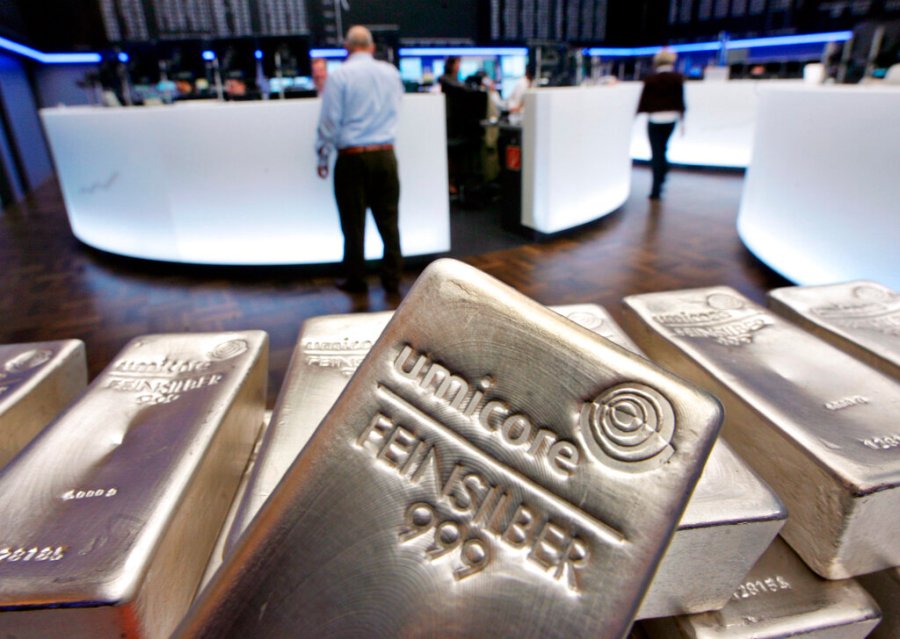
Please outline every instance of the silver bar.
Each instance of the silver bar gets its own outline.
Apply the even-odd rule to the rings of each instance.
[[[78,339],[7,345],[0,345],[0,469],[23,448],[73,399],[85,389],[87,382],[87,370],[84,344]]]
[[[640,619],[704,611],[723,607],[739,582],[772,541],[788,515],[778,498],[721,439],[715,447],[636,618]],[[236,519],[227,547],[235,543],[312,434],[392,315],[387,312],[315,317],[304,322],[274,413],[273,423],[249,483],[254,488],[244,493],[240,522]],[[595,304],[573,304],[548,308],[637,354],[643,354],[605,309]],[[695,576],[685,581],[684,574]],[[722,560],[710,561],[711,556]]]
[[[266,394],[268,338],[261,330],[223,333],[155,335],[133,339],[80,397],[0,474],[0,635],[26,639],[57,637],[75,639],[168,637],[191,602],[261,423]]]
[[[882,621],[871,635],[869,639],[897,639],[900,635],[900,566],[886,570],[860,576],[857,580],[876,601],[882,610]]]
[[[644,356],[638,346],[615,321],[606,309],[596,304],[572,304],[566,305],[547,306],[552,310],[575,322],[619,346],[636,354]]]
[[[197,593],[201,592],[209,582],[221,565],[228,550],[227,541],[240,511],[241,505],[244,499],[259,456],[259,452],[267,432],[271,416],[271,411],[265,411],[263,423],[254,444],[233,500],[218,535],[208,562],[203,574]]]
[[[625,299],[626,328],[656,361],[715,393],[724,402],[728,416],[723,436],[785,500],[790,516],[781,534],[815,572],[827,578],[836,579],[867,573],[900,564],[900,448],[878,445],[898,432],[896,413],[900,405],[900,384],[758,306],[728,287],[711,288],[633,296]]]
[[[346,315],[333,315],[310,318],[304,322],[273,411],[271,420],[226,543],[227,550],[235,545],[260,508],[275,488],[329,410],[392,316],[392,311]]]
[[[739,458],[722,438],[714,447],[663,559],[637,614],[637,619],[664,617],[719,609],[725,606],[738,584],[768,547],[784,524],[788,513],[776,494]],[[644,356],[642,352],[604,308],[593,304],[550,307],[629,351]]]
[[[734,452],[724,439],[720,438],[713,449],[706,466],[638,613],[637,619],[672,616],[719,609],[726,605],[735,588],[783,527],[788,514],[780,499]]]
[[[623,637],[713,442],[721,415],[718,403],[643,359],[627,353],[472,268],[451,260],[438,260],[424,271],[355,375],[178,630],[176,637],[364,636],[368,637],[471,636],[502,624],[505,635]]]
[[[845,283],[820,286],[799,286],[776,289],[769,293],[769,306],[776,312],[810,332],[896,379],[900,379],[900,294],[876,282],[860,280]]]
[[[227,549],[235,545],[262,505],[277,485],[338,397],[393,315],[392,311],[385,312],[345,314],[314,317],[304,321],[273,412],[273,420],[264,440],[226,544]],[[623,345],[636,347],[599,306],[584,304],[560,307],[559,312],[580,324]]]
[[[275,406],[272,423],[266,435],[226,543],[226,549],[234,546],[260,508],[279,482],[336,400],[393,315],[392,310],[388,312],[344,314],[314,317],[304,321]],[[605,310],[594,304],[578,304],[550,308],[557,312],[622,346],[637,353],[637,347],[615,323]]]
[[[641,624],[647,636],[653,639],[719,638],[742,639],[782,639],[786,637],[802,637],[806,639],[861,639],[867,636],[878,623],[881,615],[877,604],[854,579],[827,581],[815,575],[779,537],[774,542],[734,592],[728,605],[720,611],[645,621]]]

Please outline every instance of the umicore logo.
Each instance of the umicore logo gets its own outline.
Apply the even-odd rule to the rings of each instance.
[[[661,465],[676,452],[671,443],[675,430],[674,412],[670,403],[661,393],[646,385],[634,382],[630,382],[607,389],[592,401],[585,404],[581,413],[580,424],[588,449],[599,460],[609,462],[623,470],[636,471],[649,469]]]
[[[744,300],[726,293],[715,293],[707,296],[705,302],[708,308],[701,311],[683,311],[654,315],[653,320],[669,329],[675,336],[712,339],[718,343],[727,346],[742,346],[752,343],[757,332],[770,325],[771,321],[764,310],[748,306]]]

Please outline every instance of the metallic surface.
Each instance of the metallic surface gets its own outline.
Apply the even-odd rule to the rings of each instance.
[[[226,543],[226,549],[233,546],[284,475],[329,410],[392,316],[393,312],[378,312],[314,317],[304,321],[269,424]]]
[[[226,544],[226,549],[233,546],[295,459],[345,387],[353,374],[392,317],[393,312],[377,312],[334,315],[314,317],[304,322],[273,412],[273,418],[264,438]],[[595,304],[578,304],[550,308],[579,324],[631,351],[638,352],[638,348],[616,324],[605,310]]]
[[[784,524],[787,513],[779,498],[735,453],[722,438],[714,447],[637,615],[637,619],[672,616],[722,608],[728,601],[737,585],[767,548]],[[602,307],[592,304],[549,307],[636,354],[644,354]]]
[[[321,316],[308,319],[304,322],[273,412],[273,420],[265,436],[226,544],[228,549],[233,546],[300,452],[392,317],[393,312],[379,312]],[[583,304],[558,307],[557,312],[635,352],[637,347],[598,305]]]
[[[637,615],[638,620],[719,609],[726,605],[736,586],[770,544],[784,524],[788,514],[783,504],[767,485],[737,456],[724,439],[720,438],[713,449],[695,490]]]
[[[221,565],[228,550],[227,542],[239,513],[259,456],[259,452],[265,438],[271,418],[271,411],[265,411],[264,420],[251,452],[233,500],[218,535],[198,589],[198,594],[207,585]]]
[[[85,389],[87,382],[87,370],[84,344],[79,340],[62,340],[10,345],[0,345],[0,469],[44,428],[68,403]]]
[[[858,581],[877,602],[882,612],[882,621],[870,636],[871,639],[897,639],[900,635],[900,566],[859,577]]]
[[[425,270],[362,365],[176,633],[178,637],[364,636],[368,637],[471,636],[501,628],[505,635],[527,637],[623,636],[713,443],[721,416],[718,403],[644,360],[614,346],[472,268],[450,260],[438,260]]]
[[[859,280],[839,284],[802,287],[798,286],[775,289],[769,293],[769,305],[774,311],[807,330],[896,379],[900,379],[900,294],[876,282]]]
[[[728,605],[719,611],[641,622],[646,634],[652,639],[711,639],[725,637],[732,639],[780,639],[788,637],[802,637],[806,639],[861,639],[869,634],[880,620],[879,606],[854,579],[827,581],[815,575],[779,537],[774,542],[734,592]]]
[[[547,306],[553,311],[605,338],[619,346],[636,354],[644,356],[638,346],[615,321],[609,313],[602,306],[595,304],[573,304],[565,305]]]
[[[782,503],[769,489],[721,439],[715,447],[638,613],[639,619],[705,611],[724,607],[738,583],[773,540],[787,515]],[[249,485],[255,488],[244,493],[240,522],[237,518],[227,547],[233,545],[284,474],[388,322],[392,313],[360,313],[317,317],[305,321],[277,403],[274,420],[265,438],[264,451],[258,458]],[[605,309],[594,304],[550,306],[556,312],[632,352],[643,354]]]
[[[256,330],[226,333],[154,335],[133,339],[97,378],[85,394],[37,437],[0,475],[0,636],[21,639],[56,637],[74,639],[168,637],[192,599],[261,424],[264,405],[268,345],[266,334]]]
[[[814,571],[833,580],[900,565],[900,446],[881,445],[897,434],[896,414],[900,411],[900,384],[747,300],[728,287],[715,287],[626,297],[626,329],[657,362],[705,387],[724,401],[727,417],[723,435],[742,457],[755,468],[785,502],[790,516],[781,534]]]

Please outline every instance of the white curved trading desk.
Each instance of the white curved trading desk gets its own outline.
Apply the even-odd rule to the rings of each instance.
[[[314,143],[320,100],[303,100],[192,104],[133,108],[60,107],[41,111],[73,233],[85,244],[113,253],[140,258],[191,263],[244,265],[340,262],[344,246],[330,180],[318,179]],[[444,105],[442,95],[404,95],[396,146],[401,180],[400,231],[404,256],[440,253],[450,249],[449,213]],[[370,259],[381,257],[381,240],[369,215],[365,255]]]
[[[811,285],[858,279],[870,279],[900,290],[900,252],[896,246],[900,233],[900,89],[835,85],[834,87],[769,88],[761,93],[752,161],[747,172],[738,219],[738,232],[745,245],[767,265],[798,284]]]
[[[731,80],[727,81],[690,81],[685,83],[685,100],[686,108],[683,134],[679,126],[669,142],[667,157],[674,164],[715,167],[746,168],[750,160],[760,92],[768,87],[775,86],[802,87],[802,81],[784,80]],[[641,114],[635,120],[632,131],[631,156],[637,160],[650,160],[650,150],[647,135],[647,114]]]
[[[522,137],[522,225],[546,234],[555,233],[599,219],[620,207],[628,198],[631,182],[630,133],[640,89],[637,83],[624,83],[605,87],[580,87],[546,88],[526,92]]]

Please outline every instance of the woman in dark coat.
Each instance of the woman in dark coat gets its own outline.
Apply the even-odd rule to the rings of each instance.
[[[683,135],[683,116],[685,111],[684,92],[684,77],[673,69],[677,54],[670,50],[662,49],[654,57],[654,72],[646,78],[638,107],[638,113],[648,113],[648,135],[651,151],[651,162],[653,182],[650,199],[659,199],[669,166],[666,155],[668,141],[677,123],[681,122]]]

